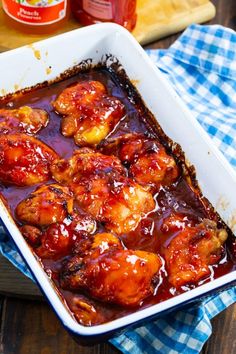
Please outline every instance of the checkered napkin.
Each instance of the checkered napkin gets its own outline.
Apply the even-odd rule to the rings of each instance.
[[[151,50],[147,51],[150,56],[172,86],[185,102],[197,120],[209,134],[213,141],[232,165],[236,168],[236,32],[219,26],[209,26],[191,25],[168,50]],[[236,301],[236,287],[215,296],[210,297],[201,304],[184,311],[179,311],[168,315],[135,330],[131,331],[111,340],[112,344],[125,353],[139,354],[176,353],[186,354],[199,353],[202,347],[211,334],[212,330],[210,320],[212,318],[228,306]]]
[[[220,26],[207,26],[191,25],[183,34],[168,50],[148,51],[149,55],[155,62],[166,78],[185,102],[198,121],[209,134],[216,145],[222,152],[231,164],[236,168],[236,40],[236,33]],[[129,331],[111,340],[112,344],[125,353],[140,354],[163,354],[167,353],[176,354],[186,354],[199,353],[203,345],[211,334],[211,326],[210,319],[236,301],[236,288],[232,288],[218,295],[209,297],[199,305],[199,303],[187,310],[175,312],[159,319],[135,330]],[[30,273],[22,260],[15,250],[14,246],[9,238],[2,232],[0,236],[0,250],[12,263],[28,276],[31,277]]]

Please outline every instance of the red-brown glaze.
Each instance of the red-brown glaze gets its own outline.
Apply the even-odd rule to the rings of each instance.
[[[23,233],[34,251],[39,256],[46,272],[52,278],[75,317],[80,323],[88,326],[110,321],[151,305],[165,300],[203,283],[236,269],[235,259],[236,255],[235,239],[230,235],[225,245],[220,248],[221,256],[217,251],[215,260],[209,262],[211,273],[200,279],[195,283],[190,283],[182,287],[175,288],[168,277],[166,272],[161,269],[161,275],[158,279],[154,293],[143,299],[135,309],[131,307],[112,304],[97,300],[92,294],[88,295],[88,291],[63,289],[60,285],[60,279],[59,275],[63,267],[71,261],[70,251],[76,258],[76,252],[87,247],[91,236],[86,232],[79,233],[78,237],[74,241],[74,217],[70,227],[62,221],[45,226],[41,229],[32,225],[23,225],[18,221],[19,226],[23,228]],[[220,230],[222,224],[209,206],[189,185],[182,173],[183,172],[176,158],[178,169],[178,173],[160,188],[158,193],[154,196],[156,209],[143,218],[135,230],[118,235],[123,247],[133,252],[137,250],[161,254],[164,260],[164,249],[171,245],[177,234],[181,238],[183,226],[186,230],[198,229],[205,219],[210,219],[215,221]],[[109,138],[113,140],[121,135],[133,133],[144,134],[155,138],[155,129],[151,129],[146,119],[147,113],[140,102],[134,103],[128,96],[125,90],[119,86],[111,74],[102,69],[79,74],[65,81],[2,101],[0,109],[16,109],[22,106],[26,106],[43,109],[49,113],[50,119],[48,125],[37,134],[37,138],[51,147],[61,159],[69,159],[78,148],[72,138],[64,137],[60,132],[60,125],[61,121],[51,105],[65,88],[75,86],[78,82],[93,81],[100,81],[106,89],[108,95],[117,99],[124,105],[126,114]],[[41,182],[32,186],[1,186],[1,192],[8,205],[14,217],[16,206],[38,187],[46,182]],[[128,164],[121,166],[118,162],[121,178],[127,178],[127,170],[131,177]],[[103,223],[97,221],[96,232],[103,233],[107,231]],[[74,205],[77,215],[84,215],[80,205]],[[109,155],[118,155],[115,147],[109,151]],[[55,180],[47,180],[47,184],[55,183]],[[157,136],[157,140],[160,145],[163,140]],[[99,174],[94,174],[94,180],[98,179]],[[64,242],[60,242],[60,238],[65,236]]]
[[[54,150],[39,140],[30,136],[23,134],[7,134],[0,136],[0,180],[2,183],[7,185],[12,184],[18,186],[23,186],[32,185],[49,180],[51,176],[49,166],[58,156]]]
[[[178,215],[172,215],[164,221],[161,227],[162,231],[170,235],[170,239],[168,243],[162,245],[161,253],[166,261],[166,268],[169,275],[168,280],[174,287],[178,289],[183,286],[190,284],[196,284],[201,280],[211,275],[211,271],[209,265],[213,265],[218,263],[224,253],[223,245],[227,238],[227,233],[224,229],[218,230],[215,223],[213,221],[205,220],[200,224],[193,226],[186,226],[184,220]]]
[[[169,185],[176,181],[180,173],[179,169],[173,157],[167,153],[163,145],[156,139],[152,137],[145,136],[142,134],[126,134],[109,142],[109,140],[102,145],[101,150],[103,153],[110,152],[115,153],[124,164],[129,167],[129,173],[130,177],[143,186],[151,186],[154,193],[161,186]]]
[[[67,137],[74,137],[75,143],[81,146],[90,146],[96,145],[110,133],[125,113],[124,106],[119,100],[114,97],[108,95],[105,86],[99,81],[83,81],[64,89],[53,103],[54,110],[63,116],[61,128],[62,134]]]
[[[158,273],[161,267],[162,262],[159,256],[153,253],[139,250],[135,251],[125,249],[119,239],[112,234],[104,233],[98,233],[93,238],[90,244],[82,254],[80,252],[69,261],[63,269],[61,276],[61,286],[66,289],[79,290],[84,289],[93,297],[103,302],[119,304],[119,305],[132,307],[137,306],[147,297],[153,294],[155,288],[154,277],[158,280]]]
[[[130,232],[136,228],[142,217],[155,209],[155,203],[152,195],[141,186],[130,178],[125,176],[126,172],[119,159],[113,156],[108,156],[87,148],[83,148],[75,152],[69,160],[59,160],[54,162],[51,167],[52,176],[59,182],[69,185],[74,194],[76,200],[80,206],[97,220],[104,223],[107,229],[112,231],[118,234]]]
[[[102,154],[93,150],[89,148],[82,148],[78,150],[75,150],[72,156],[67,160],[61,159],[55,160],[51,166],[51,170],[53,178],[59,182],[65,184],[76,183],[80,181],[82,177],[91,177],[106,175],[116,175],[116,174],[125,176],[126,174],[125,168],[122,165],[120,160],[114,156],[110,156]]]
[[[43,259],[57,259],[71,254],[79,245],[81,241],[89,240],[89,235],[94,233],[96,230],[96,221],[89,216],[80,214],[74,211],[61,221],[52,223],[42,230],[37,227],[30,225],[25,225],[20,228],[22,233],[27,241],[33,248],[36,254]]]
[[[11,133],[15,132],[31,134],[35,134],[43,128],[47,126],[49,119],[48,113],[44,110],[30,107],[26,106],[23,106],[17,109],[0,109],[0,133],[3,134]]]
[[[50,184],[48,185],[44,185],[39,187],[33,192],[18,204],[15,210],[15,213],[18,220],[23,223],[41,227],[51,225],[49,224],[61,222],[71,214],[73,210],[73,195],[69,188],[65,186],[61,186],[57,184]]]

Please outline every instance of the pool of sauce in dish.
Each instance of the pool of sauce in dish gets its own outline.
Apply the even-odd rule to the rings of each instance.
[[[126,115],[109,137],[113,137],[132,132],[144,133],[156,129],[151,128],[150,120],[147,116],[147,111],[141,101],[132,99],[124,86],[119,85],[115,74],[101,68],[80,73],[63,81],[25,93],[21,93],[12,97],[0,101],[0,107],[16,108],[26,104],[32,107],[45,109],[50,115],[50,121],[47,127],[35,135],[50,146],[63,158],[67,158],[71,156],[74,149],[78,149],[72,138],[65,138],[60,132],[61,119],[52,109],[51,103],[63,89],[72,84],[81,80],[97,80],[102,82],[106,87],[110,95],[114,96],[121,100],[126,108]],[[171,241],[169,236],[160,232],[160,226],[164,219],[173,211],[183,213],[193,222],[199,223],[203,218],[209,218],[217,220],[219,227],[222,223],[213,212],[209,204],[192,191],[184,176],[180,176],[177,182],[170,186],[162,189],[155,197],[156,203],[156,210],[143,219],[135,231],[119,236],[128,248],[150,251],[159,253],[162,245]],[[61,289],[58,280],[58,274],[66,257],[58,260],[46,259],[40,260],[47,273],[55,283],[59,292],[77,320],[84,325],[83,319],[76,305],[76,299],[83,299],[93,306],[96,313],[95,319],[89,324],[93,325],[110,321],[136,311],[138,308],[129,308],[103,303],[90,298],[84,293],[77,293]],[[236,262],[234,256],[236,252],[235,240],[230,233],[226,246],[226,256],[216,265],[211,267],[213,271],[211,276],[201,281],[198,285],[211,280],[236,269]],[[163,270],[162,279],[153,296],[146,298],[138,309],[144,308],[170,298],[196,286],[188,286],[178,291],[170,285]],[[0,191],[7,201],[13,216],[16,205],[25,198],[32,191],[36,189],[37,185],[29,187],[1,186]],[[99,224],[99,230],[103,231],[104,227]]]

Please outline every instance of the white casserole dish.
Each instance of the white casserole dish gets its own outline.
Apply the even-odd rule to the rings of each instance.
[[[94,64],[98,63],[104,55],[111,54],[119,60],[126,72],[130,80],[134,82],[146,105],[158,120],[165,133],[174,141],[180,144],[185,153],[187,158],[196,168],[198,182],[203,193],[209,200],[226,223],[235,233],[236,225],[232,223],[236,218],[236,174],[222,155],[213,145],[210,139],[193,117],[177,95],[129,32],[117,25],[111,24],[100,24],[77,30],[27,46],[0,54],[0,69],[1,73],[0,96],[41,83],[47,80],[53,80],[66,70],[86,59],[92,58]],[[108,323],[91,327],[85,327],[77,323],[58,295],[52,283],[35,258],[2,202],[0,206],[0,216],[2,221],[29,267],[37,282],[66,328],[75,335],[82,338],[94,337],[98,338],[113,333],[129,325],[136,325],[140,322],[180,306],[205,295],[211,291],[228,286],[236,280],[236,270],[230,273],[178,296]]]

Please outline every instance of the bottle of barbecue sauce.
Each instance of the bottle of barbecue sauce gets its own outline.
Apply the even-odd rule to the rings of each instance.
[[[137,17],[136,10],[136,0],[71,0],[71,10],[75,17],[81,24],[86,25],[102,22],[114,22],[119,24],[131,31],[134,29],[136,22]]]
[[[68,15],[68,6],[69,0],[2,0],[2,4],[5,15],[5,20],[6,24],[13,28],[29,34],[47,34],[55,31],[61,28],[67,19]]]

